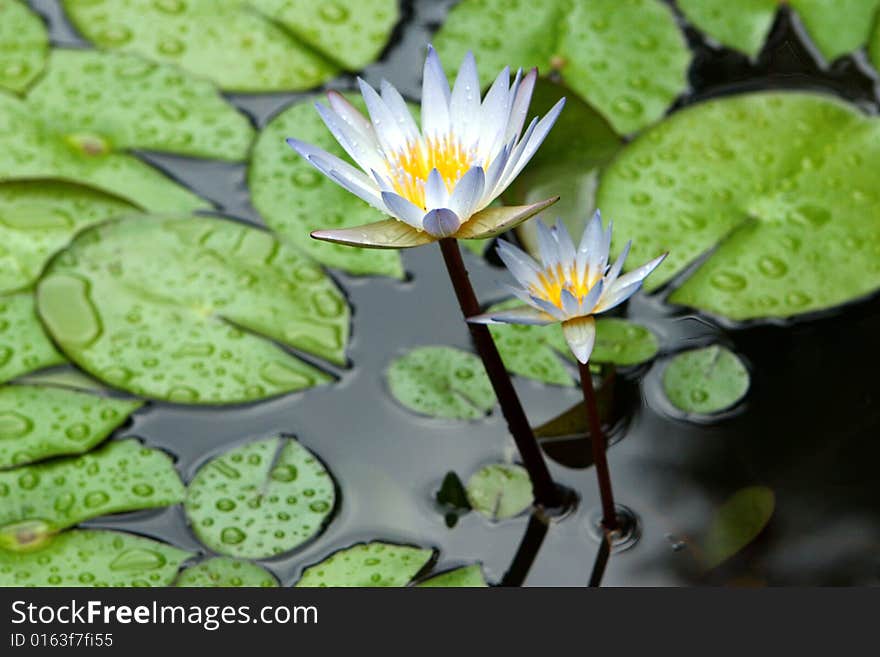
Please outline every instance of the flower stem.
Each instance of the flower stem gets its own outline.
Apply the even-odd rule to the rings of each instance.
[[[613,532],[617,530],[618,523],[613,496],[611,481],[606,455],[607,440],[602,430],[591,373],[588,364],[579,363],[579,370],[581,383],[590,429],[593,458],[597,476],[602,507],[602,523],[606,532]]]
[[[561,505],[561,495],[550,474],[538,444],[488,327],[484,325],[467,323],[477,351],[482,360],[506,421],[531,479],[537,503],[549,509]],[[480,313],[480,307],[463,262],[459,246],[455,238],[443,238],[439,243],[453,288],[465,319]]]

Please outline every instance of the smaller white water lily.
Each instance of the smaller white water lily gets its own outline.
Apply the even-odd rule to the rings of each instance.
[[[620,275],[631,246],[629,241],[612,267],[608,263],[612,232],[612,222],[603,230],[601,216],[598,210],[587,225],[577,249],[564,224],[559,220],[552,229],[538,219],[538,243],[541,260],[540,265],[521,250],[506,241],[499,242],[497,253],[522,287],[510,287],[512,293],[528,305],[504,311],[492,312],[469,318],[472,323],[510,323],[543,325],[561,322],[566,341],[580,364],[588,363],[595,342],[596,326],[593,315],[607,311],[624,302],[640,289],[644,280],[665,258],[664,254],[625,274]]]
[[[550,131],[564,104],[563,98],[541,119],[535,118],[524,127],[538,70],[517,73],[511,85],[509,67],[502,70],[482,100],[474,55],[467,53],[451,90],[436,52],[429,46],[424,68],[420,126],[416,123],[399,91],[383,80],[379,93],[361,79],[359,85],[368,113],[367,118],[338,92],[328,92],[329,107],[319,103],[315,106],[330,131],[360,170],[328,152],[296,139],[287,139],[289,145],[329,178],[380,211],[394,218],[357,227],[312,232],[313,238],[355,246],[378,248],[408,248],[447,238],[479,239],[495,236],[528,219],[556,201],[558,197],[526,206],[489,208],[527,164]]]

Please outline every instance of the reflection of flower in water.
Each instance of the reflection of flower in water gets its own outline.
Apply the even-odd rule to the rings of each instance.
[[[330,131],[361,170],[318,148],[292,138],[287,142],[321,172],[372,206],[396,219],[348,229],[316,231],[313,235],[319,239],[353,245],[392,248],[413,247],[447,237],[480,238],[493,236],[529,218],[553,201],[517,208],[488,208],[522,170],[544,140],[563,107],[564,99],[559,101],[543,119],[534,118],[523,131],[538,70],[534,69],[525,75],[519,70],[511,86],[509,68],[503,69],[481,102],[479,78],[473,54],[467,53],[451,90],[436,52],[430,47],[425,61],[420,130],[399,92],[384,80],[379,93],[360,79],[360,87],[370,118],[364,116],[338,92],[328,92],[329,107],[319,103],[317,109]]]

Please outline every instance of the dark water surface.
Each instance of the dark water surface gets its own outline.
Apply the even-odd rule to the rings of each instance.
[[[641,538],[631,549],[612,556],[603,582],[608,585],[755,584],[868,584],[880,582],[880,487],[876,475],[880,454],[880,311],[876,298],[824,318],[791,326],[752,326],[720,334],[750,365],[753,383],[744,405],[714,424],[694,424],[671,417],[659,387],[663,358],[642,373],[640,403],[624,438],[610,449],[609,458],[618,500],[638,514]],[[476,423],[423,419],[398,406],[385,391],[382,373],[392,358],[422,344],[470,346],[438,249],[427,247],[403,253],[409,281],[351,277],[333,272],[354,310],[349,370],[337,369],[338,383],[246,407],[198,409],[155,403],[138,412],[126,433],[173,453],[187,482],[203,462],[237,444],[283,432],[294,435],[328,464],[341,489],[341,502],[332,523],[319,538],[295,552],[262,562],[289,586],[305,566],[357,541],[381,539],[439,547],[441,568],[480,560],[491,582],[499,582],[509,567],[529,521],[527,515],[495,524],[472,512],[449,530],[431,497],[448,469],[465,479],[481,465],[517,456],[499,411]],[[697,56],[691,71],[692,89],[679,104],[733,92],[775,88],[817,89],[837,93],[875,114],[877,107],[876,85],[861,64],[849,58],[820,71],[784,14],[757,62],[707,46],[694,31],[687,31]],[[529,585],[586,585],[597,550],[590,523],[599,506],[594,473],[550,463],[554,477],[581,497],[575,511],[551,525],[525,583]],[[696,544],[711,520],[713,510],[738,489],[755,484],[770,486],[776,493],[776,512],[758,541],[710,574],[700,572]],[[418,98],[423,45],[443,19],[451,0],[405,2],[404,19],[382,61],[367,68],[365,78],[373,84],[386,76],[411,98]],[[245,166],[145,154],[146,158],[217,204],[218,212],[261,224],[247,197]],[[628,312],[659,333],[667,353],[707,342],[720,332],[702,320],[663,305],[661,299],[636,297]],[[87,524],[147,534],[192,550],[206,551],[188,530],[181,506],[164,510],[98,519]],[[533,423],[541,423],[578,401],[577,390],[515,381]],[[303,93],[229,97],[260,126]],[[479,295],[485,302],[499,298],[506,273],[469,254],[464,255]],[[56,45],[83,45],[53,0],[30,1],[48,19]],[[349,88],[354,80],[346,76],[330,86]]]

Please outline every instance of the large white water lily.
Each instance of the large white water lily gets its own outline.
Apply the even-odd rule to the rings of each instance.
[[[558,199],[552,199],[524,207],[487,207],[502,193],[526,165],[546,137],[564,105],[563,98],[541,119],[535,118],[524,128],[538,70],[517,73],[511,86],[509,68],[503,69],[481,101],[479,79],[473,54],[467,53],[451,90],[436,52],[430,46],[424,66],[420,129],[400,94],[391,84],[383,80],[379,93],[361,79],[358,83],[370,117],[365,117],[338,92],[328,92],[329,106],[319,103],[315,106],[330,131],[360,170],[332,154],[296,139],[288,139],[289,145],[329,178],[393,219],[358,227],[314,232],[314,238],[351,245],[378,248],[407,248],[449,237],[472,239],[492,237],[530,218]]]
[[[511,323],[543,325],[561,322],[566,341],[579,362],[587,364],[595,342],[596,326],[593,315],[607,311],[621,304],[639,290],[644,280],[665,258],[664,254],[625,274],[620,275],[632,242],[627,243],[617,260],[610,267],[608,263],[612,232],[611,221],[603,231],[601,216],[598,210],[586,226],[580,245],[576,248],[564,224],[560,221],[552,228],[537,220],[540,265],[516,246],[503,241],[498,244],[498,254],[522,287],[509,287],[513,293],[528,305],[508,310],[493,312],[469,318],[472,323]]]

